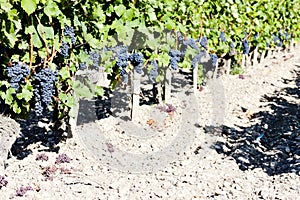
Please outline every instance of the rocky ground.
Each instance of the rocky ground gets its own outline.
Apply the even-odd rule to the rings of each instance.
[[[88,116],[84,116],[76,128],[72,138],[57,144],[57,139],[50,130],[46,135],[38,132],[48,127],[30,125],[24,126],[12,150],[13,155],[6,162],[6,169],[0,180],[0,199],[145,199],[297,199],[300,194],[300,156],[299,101],[300,47],[291,53],[277,54],[262,65],[251,67],[242,75],[224,75],[214,81],[210,81],[197,92],[195,106],[183,105],[194,99],[186,99],[181,105],[174,96],[173,104],[178,109],[174,112],[156,111],[163,108],[143,106],[141,120],[136,124],[127,123],[115,118],[96,119],[90,123],[83,121]],[[159,152],[152,157],[142,156],[152,152]],[[173,152],[178,153],[177,157],[170,153]],[[31,142],[32,136],[33,132],[35,140]],[[181,142],[188,146],[180,146]],[[149,135],[143,135],[145,130]]]

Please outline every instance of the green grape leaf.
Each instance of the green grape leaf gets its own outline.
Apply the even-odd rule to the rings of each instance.
[[[38,0],[21,0],[21,6],[29,16],[31,14],[36,10],[37,6]]]

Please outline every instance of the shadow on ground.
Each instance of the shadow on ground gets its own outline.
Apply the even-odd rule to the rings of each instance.
[[[298,77],[294,80],[283,79],[284,83],[289,84],[289,86],[279,91],[275,91],[272,95],[265,95],[261,98],[261,102],[266,103],[263,107],[267,107],[269,111],[260,112],[252,114],[249,121],[260,121],[248,127],[237,126],[233,127],[223,126],[221,132],[223,140],[216,143],[214,146],[217,152],[233,157],[241,170],[251,170],[257,168],[262,168],[269,176],[279,174],[292,172],[299,175],[300,169],[300,111],[299,98],[300,92],[299,88],[300,76],[300,71],[295,71]]]

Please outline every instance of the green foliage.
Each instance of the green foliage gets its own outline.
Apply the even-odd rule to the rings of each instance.
[[[0,0],[0,48],[5,48],[4,52],[0,54],[0,62],[3,73],[0,77],[0,96],[12,109],[15,113],[23,115],[30,111],[34,102],[34,85],[31,84],[35,73],[38,69],[49,67],[60,72],[56,86],[56,92],[53,98],[55,102],[51,105],[57,107],[62,118],[69,111],[75,100],[73,95],[88,97],[104,94],[102,88],[88,83],[84,84],[74,80],[80,63],[85,63],[89,66],[93,65],[88,52],[96,50],[101,54],[101,65],[109,75],[115,73],[113,68],[116,58],[112,51],[102,51],[104,47],[112,47],[121,44],[132,47],[130,51],[139,51],[144,54],[146,63],[154,58],[158,60],[159,66],[167,67],[169,63],[168,51],[172,48],[177,48],[174,33],[178,30],[188,38],[198,38],[205,35],[208,39],[208,53],[216,53],[220,58],[229,52],[229,45],[233,40],[236,45],[235,51],[238,58],[242,51],[241,42],[244,37],[244,32],[248,33],[248,40],[251,47],[257,45],[260,51],[265,50],[267,41],[273,48],[275,45],[272,34],[287,32],[298,41],[300,34],[300,1],[265,0],[257,1],[222,0],[218,1],[170,0],[159,1],[155,0],[124,1],[80,0]],[[20,91],[16,92],[10,87],[8,78],[4,71],[13,60],[25,63],[29,66],[31,73]],[[190,52],[182,61],[179,67],[191,68],[191,57],[194,53]],[[63,33],[66,26],[73,26],[76,39],[75,43],[71,42],[73,38]],[[64,43],[69,46],[69,55],[64,57],[60,54]],[[219,36],[220,31],[224,31],[227,41],[225,42],[220,41]],[[119,80],[119,76],[112,76],[111,82],[115,85]],[[283,38],[283,46],[289,45],[290,40]],[[253,39],[254,33],[260,33],[257,40]],[[235,65],[234,73],[238,73],[238,69]],[[158,76],[158,81],[163,75]]]

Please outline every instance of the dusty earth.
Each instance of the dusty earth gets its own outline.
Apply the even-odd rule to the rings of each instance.
[[[155,133],[150,141],[129,140],[124,135],[131,131],[131,127],[111,117],[107,117],[90,123],[83,123],[74,128],[73,137],[57,144],[52,132],[42,133],[36,132],[48,129],[46,122],[38,127],[21,122],[22,129],[12,149],[12,154],[6,162],[6,168],[0,179],[0,199],[155,199],[298,199],[300,194],[300,131],[299,127],[300,111],[299,89],[300,63],[300,47],[289,53],[277,53],[272,58],[257,66],[248,68],[246,72],[241,75],[222,75],[215,81],[208,81],[207,85],[197,92],[195,104],[198,112],[195,123],[180,132],[178,126],[182,125],[185,118],[180,116],[190,106],[180,107],[175,97],[173,104],[177,107],[177,112],[158,112],[152,106],[152,114],[146,106],[142,107],[143,113],[141,117],[143,124],[138,130],[157,131],[158,135],[155,141]],[[193,139],[186,148],[180,148],[179,156],[172,159],[170,163],[158,163],[152,166],[150,161],[137,156],[133,158],[136,166],[145,161],[150,167],[145,170],[131,166],[124,167],[121,159],[128,155],[120,153],[125,151],[139,153],[143,155],[153,151],[158,151],[179,133],[188,135],[188,131],[195,131],[189,136]],[[28,142],[30,134],[35,134],[35,142]],[[161,155],[168,152],[165,150],[160,152],[160,159],[165,158]],[[105,137],[106,141],[99,141],[99,137]],[[104,134],[96,135],[97,130]],[[103,158],[114,158],[113,161]]]

